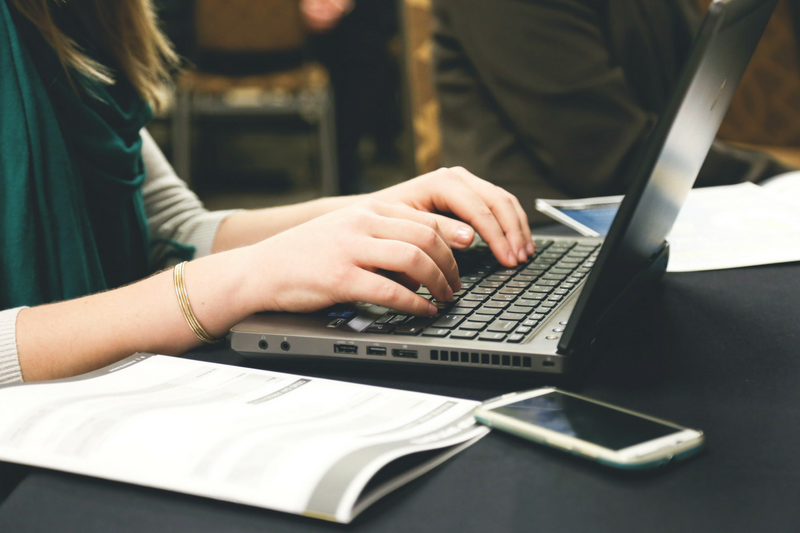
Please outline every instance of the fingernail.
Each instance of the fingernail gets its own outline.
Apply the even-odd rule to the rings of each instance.
[[[467,245],[471,244],[474,238],[474,231],[469,227],[465,226],[461,226],[456,232],[454,238],[455,241],[460,244]]]
[[[508,254],[508,261],[513,265],[511,266],[516,266],[517,264],[517,260],[513,252],[511,250]]]
[[[526,247],[527,247],[527,249],[529,256],[533,256],[535,252],[535,245],[534,247],[533,243],[528,243]]]
[[[428,313],[429,315],[433,315],[437,314],[439,310],[438,309],[435,305],[431,304],[430,304],[428,309]]]
[[[518,257],[520,262],[522,262],[526,261],[527,257],[525,250],[524,251],[521,247],[518,252]]]

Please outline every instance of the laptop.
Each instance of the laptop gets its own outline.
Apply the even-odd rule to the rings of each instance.
[[[632,166],[631,185],[605,238],[534,236],[538,248],[530,261],[513,269],[500,266],[484,244],[456,254],[463,287],[453,302],[437,303],[441,311],[436,317],[414,317],[380,306],[363,303],[337,306],[311,314],[263,313],[250,317],[231,329],[231,348],[249,357],[299,356],[430,365],[452,365],[514,372],[567,373],[580,366],[595,338],[615,319],[621,316],[664,275],[670,250],[665,240],[703,163],[735,91],[778,0],[730,0],[711,3],[668,106]],[[423,286],[419,293],[429,295]]]

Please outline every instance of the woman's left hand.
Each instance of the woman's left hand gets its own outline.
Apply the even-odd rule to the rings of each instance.
[[[453,248],[465,248],[472,243],[476,231],[490,247],[496,257],[503,265],[511,267],[523,262],[535,252],[527,217],[516,197],[499,187],[477,177],[461,167],[441,169],[369,195],[384,202],[404,204],[419,210],[434,214],[447,243]],[[457,216],[459,220],[440,215],[435,213],[447,213]]]

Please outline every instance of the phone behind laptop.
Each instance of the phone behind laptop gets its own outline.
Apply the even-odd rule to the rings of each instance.
[[[488,401],[476,409],[475,418],[485,425],[614,467],[632,469],[650,468],[665,464],[670,461],[684,458],[700,450],[705,438],[701,431],[682,427],[666,421],[553,388],[543,388],[524,392],[513,393]]]

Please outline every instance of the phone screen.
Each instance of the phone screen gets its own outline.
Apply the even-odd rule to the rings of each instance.
[[[570,436],[613,450],[619,450],[651,440],[673,434],[681,430],[663,424],[555,391],[492,409],[496,412],[525,422]]]

